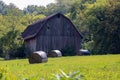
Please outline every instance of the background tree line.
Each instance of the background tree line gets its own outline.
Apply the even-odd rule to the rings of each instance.
[[[120,46],[120,34],[119,36],[120,30],[120,1],[118,0],[69,0],[71,1],[65,0],[56,0],[56,3],[51,3],[46,6],[29,5],[28,7],[21,10],[18,7],[17,9],[17,5],[11,4],[7,5],[2,1],[0,1],[0,56],[3,57],[9,58],[10,57],[25,57],[25,48],[23,42],[24,41],[19,40],[20,35],[28,25],[39,19],[45,18],[47,16],[54,13],[60,12],[62,13],[71,19],[80,32],[82,33],[84,37],[83,44],[83,48],[85,49],[89,49],[92,53],[93,54],[113,54],[120,53],[120,49],[119,44]]]

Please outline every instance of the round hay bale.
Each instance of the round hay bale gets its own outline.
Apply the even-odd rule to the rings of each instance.
[[[29,57],[29,62],[30,64],[39,63],[47,62],[48,61],[47,54],[43,51],[35,51],[37,52],[33,52]]]
[[[62,55],[61,51],[57,50],[52,50],[52,51],[48,53],[48,57],[61,57]]]
[[[90,52],[88,50],[80,49],[77,53],[77,55],[81,56],[84,55],[90,55]]]

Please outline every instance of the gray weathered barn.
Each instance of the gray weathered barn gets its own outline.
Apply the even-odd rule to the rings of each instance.
[[[71,47],[71,46],[75,48],[76,51],[80,49],[81,47],[82,36],[78,31],[71,21],[66,17],[62,14],[61,13],[57,13],[55,14],[54,14],[45,18],[45,19],[37,21],[38,22],[35,22],[27,27],[23,33],[22,36],[25,42],[25,44],[29,49],[31,52],[36,51],[40,51],[40,50],[48,52],[48,51],[53,50],[60,50],[65,48],[66,47]]]

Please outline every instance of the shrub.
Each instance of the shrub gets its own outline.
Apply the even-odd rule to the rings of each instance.
[[[75,54],[75,48],[73,47],[66,47],[61,50],[63,56],[74,56]]]
[[[15,58],[17,57],[18,58],[25,58],[26,56],[25,49],[26,49],[24,44],[21,44],[20,47],[17,48],[13,54],[10,55]]]

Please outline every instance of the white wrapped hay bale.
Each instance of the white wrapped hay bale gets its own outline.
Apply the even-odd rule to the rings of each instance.
[[[62,55],[61,51],[57,50],[52,50],[52,51],[48,53],[48,57],[61,57]]]
[[[47,62],[48,61],[47,54],[43,51],[35,51],[37,52],[33,52],[29,57],[29,62],[30,64],[39,63]]]
[[[90,52],[88,50],[80,49],[77,53],[77,55],[81,55],[79,56],[84,55],[90,55]]]

